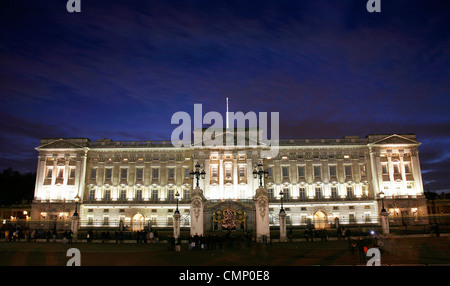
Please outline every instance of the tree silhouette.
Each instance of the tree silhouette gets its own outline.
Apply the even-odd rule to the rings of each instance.
[[[31,203],[34,196],[35,181],[36,177],[36,173],[28,173],[22,174],[17,171],[15,171],[11,168],[3,170],[0,174],[0,205],[11,205],[16,204]]]

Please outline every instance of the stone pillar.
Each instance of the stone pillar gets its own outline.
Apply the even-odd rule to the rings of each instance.
[[[175,214],[173,216],[174,219],[173,224],[174,238],[177,239],[180,237],[180,218],[181,216],[179,212],[175,212]]]
[[[175,213],[173,216],[174,221],[173,222],[174,231],[175,245],[175,251],[179,252],[181,249],[181,247],[180,242],[181,244],[180,237],[180,216],[181,216],[179,212],[175,212]]]
[[[388,236],[390,232],[389,227],[389,221],[388,217],[389,213],[385,211],[383,212],[384,211],[380,212],[381,224],[382,231],[383,235]]]
[[[73,215],[72,217],[71,230],[73,233],[73,242],[77,242],[77,238],[79,226],[79,215]]]
[[[286,214],[284,210],[285,209],[281,209],[279,214],[280,224],[280,242],[287,242],[286,222]]]
[[[204,234],[204,230],[203,221],[204,221],[203,214],[203,199],[204,201],[203,191],[198,187],[196,187],[192,192],[190,208],[191,224],[190,230],[190,234],[193,236],[197,234],[199,236]]]
[[[256,203],[256,218],[255,216],[256,224],[256,241],[259,243],[265,243],[270,241],[270,237],[269,214],[269,203],[268,196],[267,192],[264,187],[260,186],[256,191],[255,199]]]

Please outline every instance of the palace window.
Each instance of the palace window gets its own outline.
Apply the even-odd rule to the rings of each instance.
[[[244,165],[240,165],[239,168],[239,174],[240,178],[245,178],[246,176],[245,171],[245,167]]]
[[[169,202],[173,201],[174,199],[174,191],[173,189],[169,189],[168,191],[168,195],[167,198]]]
[[[143,168],[137,168],[136,171],[136,179],[138,180],[142,180],[143,178]]]
[[[137,191],[136,189],[136,201],[141,201],[142,199],[142,189],[138,189]]]
[[[92,170],[91,168],[91,179],[96,179],[97,169],[93,168]]]
[[[350,213],[349,216],[349,223],[355,223],[356,222],[355,215],[354,213]]]
[[[217,166],[212,166],[211,169],[211,177],[215,180],[217,180],[218,174],[218,170]]]
[[[282,174],[283,178],[288,178],[289,176],[289,167],[287,166],[282,166]]]
[[[305,167],[303,166],[298,166],[298,177],[301,178],[305,178]]]
[[[106,168],[105,171],[105,179],[107,180],[111,180],[112,176],[112,168]]]
[[[104,196],[104,200],[106,201],[110,201],[111,197],[111,190],[107,189],[108,190],[105,190]]]
[[[268,198],[271,199],[275,198],[274,197],[274,192],[273,188],[268,188],[267,190],[268,194]]]
[[[410,164],[409,163],[405,163],[404,165],[405,171],[406,174],[410,174],[411,172]]]
[[[153,168],[152,171],[152,178],[154,179],[158,179],[159,175],[159,168]]]
[[[175,169],[173,168],[169,168],[168,171],[168,179],[174,179],[174,177]]]
[[[89,200],[91,201],[95,200],[95,190],[93,189],[92,188],[89,192]]]
[[[53,169],[52,168],[48,168],[47,171],[47,178],[50,179],[52,178],[52,171]]]
[[[126,199],[126,191],[127,190],[124,189],[120,190],[120,199],[121,201],[125,201]]]
[[[336,186],[332,186],[331,189],[331,198],[333,199],[337,199],[338,197],[338,193],[337,188]]]
[[[284,188],[283,191],[283,199],[288,200],[290,199],[290,193],[289,188]]]
[[[189,168],[185,168],[184,171],[184,177],[186,178],[190,178],[190,172]]]
[[[382,164],[382,173],[383,175],[387,175],[388,173],[388,171],[387,164]]]
[[[399,166],[398,163],[394,163],[393,166],[394,175],[395,174],[400,174]]]
[[[314,173],[314,177],[316,177],[316,178],[321,176],[320,167],[321,166],[314,166],[313,169]]]
[[[330,165],[329,167],[330,177],[335,177],[336,175],[336,166],[334,165]]]
[[[350,165],[346,165],[345,168],[345,173],[346,177],[352,177],[352,166]]]
[[[71,168],[70,171],[69,178],[71,179],[75,178],[75,168]]]
[[[232,170],[231,166],[232,168],[231,164],[226,164],[225,167],[225,177],[227,178],[231,178],[231,168]]]
[[[320,187],[316,187],[315,190],[315,198],[317,199],[321,199],[322,197],[322,188]]]
[[[273,168],[272,167],[268,167],[267,170],[268,174],[267,174],[269,178],[270,176],[270,179],[273,175]]]
[[[126,168],[122,168],[121,171],[121,178],[122,180],[126,180],[127,179],[128,171],[127,173],[128,169]]]
[[[353,198],[354,193],[353,191],[353,187],[351,186],[347,186],[347,198],[351,198],[349,199]]]
[[[190,199],[190,190],[188,189],[184,189],[184,199],[185,201],[189,201]]]
[[[366,166],[367,165],[363,164],[359,166],[361,167],[360,168],[361,176],[365,176],[367,175],[367,171]]]
[[[151,197],[152,201],[157,201],[158,199],[158,191],[157,189],[153,189],[152,191],[152,195]]]
[[[300,199],[306,199],[306,189],[304,187],[300,187],[299,191],[299,195]]]

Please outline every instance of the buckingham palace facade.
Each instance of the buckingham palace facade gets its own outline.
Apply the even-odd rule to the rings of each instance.
[[[252,174],[260,162],[267,173],[262,182],[269,199],[270,225],[277,226],[281,200],[286,211],[286,223],[291,226],[304,226],[312,223],[317,228],[331,227],[337,223],[341,225],[378,224],[382,203],[390,214],[391,223],[401,223],[407,217],[409,222],[420,221],[427,213],[418,153],[419,143],[414,134],[392,134],[388,135],[369,135],[364,138],[349,136],[337,139],[280,139],[278,156],[261,158],[258,148],[189,146],[175,147],[168,141],[115,141],[108,139],[92,141],[86,138],[42,139],[39,148],[36,184],[31,219],[41,224],[70,220],[76,208],[80,214],[80,228],[111,228],[126,227],[131,230],[140,230],[146,227],[171,227],[174,212],[177,208],[181,214],[180,227],[190,227],[190,197],[197,180],[190,175],[198,163],[205,172],[204,178],[200,178],[199,185],[205,197],[204,226],[207,231],[220,230],[232,211],[234,229],[254,230],[254,195],[261,181]],[[77,195],[81,201],[75,205],[74,199]],[[382,202],[380,194],[385,195]]]

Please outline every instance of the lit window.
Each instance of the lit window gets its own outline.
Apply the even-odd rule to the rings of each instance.
[[[240,167],[239,165],[239,174],[240,178],[244,178],[246,177],[245,174],[245,166],[241,165]]]
[[[218,175],[218,170],[217,166],[212,166],[211,169],[211,176],[213,179],[217,179]]]
[[[225,167],[225,174],[226,178],[231,178],[231,164],[226,164]]]
[[[410,163],[409,165],[409,163],[405,163],[404,168],[405,166],[405,173],[407,174],[411,173]]]

